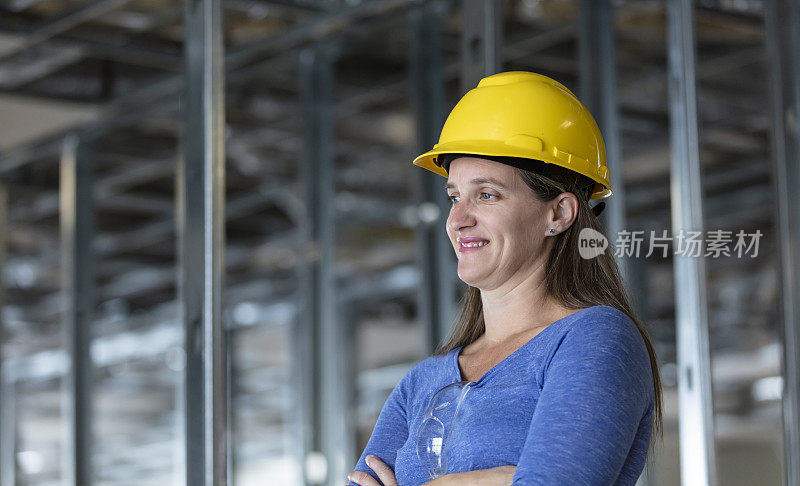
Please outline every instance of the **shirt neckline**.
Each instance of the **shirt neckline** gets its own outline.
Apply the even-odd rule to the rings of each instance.
[[[484,383],[487,379],[499,369],[507,365],[514,357],[525,349],[556,325],[570,320],[586,310],[597,306],[592,306],[580,309],[573,313],[557,320],[550,324],[526,342],[519,348],[485,372],[477,381],[471,382],[472,386],[479,386]],[[451,366],[454,371],[457,382],[469,381],[463,378],[458,363],[458,358],[464,346],[460,346],[451,351]]]

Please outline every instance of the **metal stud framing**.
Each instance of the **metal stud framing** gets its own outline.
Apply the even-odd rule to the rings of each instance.
[[[185,30],[186,82],[185,87],[183,156],[179,166],[177,203],[178,207],[179,281],[180,310],[185,332],[186,365],[185,369],[186,485],[223,486],[227,483],[227,451],[228,447],[227,414],[227,354],[226,335],[222,318],[222,294],[224,274],[225,223],[224,78],[224,53],[222,37],[222,12],[220,0],[187,0],[186,5]]]
[[[578,54],[579,61],[580,99],[595,117],[601,130],[606,151],[607,164],[611,174],[611,183],[614,192],[613,196],[606,202],[607,206],[601,216],[606,220],[607,236],[614,242],[618,233],[625,228],[625,194],[623,182],[616,79],[616,60],[614,36],[614,9],[610,0],[581,0],[579,5]],[[617,259],[624,281],[627,282],[628,272],[626,259]]]
[[[16,424],[16,384],[4,376],[0,385],[0,484],[10,486],[16,486],[16,441],[17,437]]]
[[[462,4],[463,14],[463,21],[461,43],[461,87],[462,95],[472,88],[476,87],[481,78],[499,72],[502,66],[502,60],[500,55],[502,42],[502,23],[503,3],[498,0],[464,0]]]
[[[92,366],[90,354],[92,314],[95,302],[93,275],[94,265],[91,248],[93,239],[93,191],[91,162],[86,141],[72,135],[64,139],[60,170],[60,220],[62,257],[61,264],[62,288],[64,295],[64,339],[69,355],[70,369],[64,380],[63,404],[65,429],[62,466],[65,483],[80,486],[89,486],[92,482],[91,453],[91,374]]]
[[[299,221],[298,238],[303,257],[298,268],[300,307],[302,311],[293,329],[293,369],[298,378],[295,382],[297,386],[298,424],[300,442],[298,458],[304,485],[321,484],[321,471],[315,471],[314,457],[320,457],[322,449],[320,423],[321,408],[320,403],[320,386],[321,360],[317,353],[319,337],[317,327],[322,303],[319,295],[321,291],[320,270],[321,263],[318,246],[320,226],[313,218],[313,214],[326,208],[321,198],[332,191],[318,187],[323,174],[317,171],[317,158],[328,157],[328,132],[320,133],[325,127],[317,121],[321,114],[329,116],[330,106],[323,106],[315,98],[319,96],[314,79],[315,75],[316,53],[312,51],[303,51],[300,56],[301,69],[300,76],[301,100],[306,125],[305,129],[307,140],[303,157],[300,177],[305,191],[306,213]]]
[[[4,288],[0,284],[0,485],[15,486],[16,421],[15,416],[15,385],[7,376],[3,365],[2,340],[4,333],[3,309],[5,302]],[[0,185],[0,276],[2,276],[7,253],[8,213],[8,194],[5,186]]]
[[[781,304],[783,357],[782,362],[784,382],[782,398],[783,402],[784,486],[800,484],[800,302],[797,297],[800,286],[800,223],[800,193],[796,190],[800,183],[800,57],[796,48],[800,43],[800,6],[793,0],[769,0],[764,3],[766,42],[772,110],[772,153],[774,162],[774,178],[778,209],[777,221],[780,250],[779,254],[782,283]]]
[[[674,258],[679,410],[681,484],[716,485],[716,474],[707,310],[705,265],[703,259],[676,254]],[[699,158],[692,1],[688,0],[672,0],[667,3],[668,25],[668,75],[671,135],[671,196],[673,236],[682,231],[701,231],[703,227],[702,197]]]
[[[224,233],[224,175],[221,13],[218,0],[187,1],[186,44],[187,68],[185,160],[179,175],[179,235],[181,239],[180,301],[186,332],[186,439],[186,484],[223,484],[230,475],[227,430],[226,374],[227,358],[221,351],[228,348],[221,321]],[[347,373],[341,345],[348,335],[334,297],[333,245],[319,246],[319,241],[333,241],[333,168],[330,58],[316,49],[304,62],[305,106],[313,121],[308,132],[312,155],[307,159],[312,222],[307,229],[310,261],[308,301],[310,327],[297,326],[298,362],[313,363],[300,374],[308,385],[301,400],[310,412],[303,412],[304,460],[308,451],[322,451],[328,456],[328,484],[340,484],[353,449],[348,426],[348,387],[336,388]],[[800,372],[797,289],[800,204],[795,189],[800,181],[800,66],[796,47],[800,42],[800,7],[791,0],[769,0],[764,2],[773,112],[773,149],[775,153],[783,286],[784,380],[783,401],[787,486],[800,482]],[[88,355],[93,292],[91,278],[91,180],[82,140],[71,136],[63,146],[61,192],[65,319],[69,335],[68,348],[73,367],[65,378],[69,444],[65,444],[65,475],[72,484],[90,484],[89,452],[90,364]],[[703,259],[675,258],[682,478],[686,484],[715,484],[716,476]],[[691,1],[669,0],[669,74],[672,144],[673,231],[702,228]],[[591,28],[610,24],[610,2],[581,0],[581,58],[598,62],[580,61],[582,86],[600,89],[580,97],[597,115],[606,139],[608,161],[617,182],[607,212],[609,234],[624,226],[621,179],[615,92],[613,52],[613,37],[608,29]],[[412,80],[418,105],[419,149],[428,149],[441,126],[443,98],[438,57],[435,7],[424,2],[409,18],[412,31]],[[499,57],[501,1],[465,0],[461,67],[463,92],[474,87],[481,77],[501,70]],[[429,264],[423,278],[432,303],[423,305],[424,318],[431,328],[431,348],[445,333],[448,299],[446,273],[453,271],[441,257],[442,246],[434,242],[435,266]],[[3,378],[0,400],[0,484],[14,485],[14,377],[0,367]],[[290,44],[292,48],[322,29],[300,26],[241,59],[267,55]],[[45,153],[58,154],[60,141],[16,151],[5,157],[1,172],[7,172]],[[132,102],[118,104],[91,130],[108,131],[120,126],[112,118],[131,121],[145,112],[118,117]],[[165,83],[158,102],[178,92],[180,82]],[[92,12],[127,2],[120,0],[91,2]],[[425,188],[442,195],[439,177],[420,171],[433,185]],[[408,1],[381,1],[386,9],[398,10]],[[36,44],[54,33],[52,26],[45,37],[40,31],[25,43]],[[423,239],[431,249],[432,235]],[[337,23],[339,30],[353,22]]]
[[[415,199],[417,206],[417,260],[420,273],[420,282],[418,294],[418,314],[424,330],[427,350],[432,353],[448,335],[457,309],[455,294],[457,283],[455,254],[443,227],[450,209],[444,188],[444,178],[427,170],[415,170]],[[409,21],[411,48],[411,77],[415,107],[417,132],[415,153],[427,152],[436,143],[444,121],[444,84],[440,26],[443,4],[437,2],[423,5],[409,11]]]
[[[296,359],[310,361],[304,364],[305,394],[313,400],[306,413],[304,437],[306,457],[325,458],[326,485],[340,485],[352,465],[355,447],[351,431],[352,419],[353,381],[347,367],[351,346],[348,324],[341,318],[337,304],[335,272],[335,252],[336,242],[334,192],[335,154],[333,142],[333,67],[339,46],[319,45],[302,52],[300,59],[301,92],[306,124],[307,147],[303,163],[308,219],[308,226],[304,228],[308,260],[302,283],[306,300],[306,317],[302,332],[313,336],[298,335]],[[306,480],[315,479],[322,471],[306,471]],[[311,350],[311,354],[302,355],[297,352]]]

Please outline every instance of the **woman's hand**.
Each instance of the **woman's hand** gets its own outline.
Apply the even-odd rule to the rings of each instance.
[[[445,486],[449,485],[468,486],[509,486],[517,470],[517,466],[501,466],[488,469],[478,469],[461,473],[447,474],[424,484],[423,486]],[[365,458],[367,464],[378,476],[380,483],[368,474],[362,471],[354,471],[347,475],[347,479],[361,486],[398,486],[397,481],[391,468],[375,456],[370,455]]]
[[[517,467],[508,465],[488,469],[484,469],[446,475],[424,484],[423,486],[446,486],[450,485],[465,486],[510,486]],[[362,486],[399,486],[394,473],[391,468],[374,455],[368,455],[365,459],[366,463],[378,476],[380,483],[364,471],[353,471],[348,476],[348,480]]]
[[[507,465],[488,469],[484,469],[465,472],[448,474],[427,483],[422,486],[444,486],[448,485],[469,486],[508,486],[512,484],[513,476],[516,470],[516,466]]]
[[[380,481],[375,480],[372,476],[365,472],[361,471],[353,471],[348,476],[348,480],[362,486],[398,486],[395,475],[392,469],[377,457],[373,455],[368,455],[365,459],[366,464],[377,474]]]

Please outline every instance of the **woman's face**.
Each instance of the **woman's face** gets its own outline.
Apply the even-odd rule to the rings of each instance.
[[[548,224],[554,215],[548,204],[537,200],[530,189],[510,166],[479,158],[463,157],[454,160],[450,165],[449,176],[446,189],[452,205],[446,225],[448,235],[458,257],[458,277],[466,283],[482,290],[493,290],[503,285],[521,281],[529,277],[535,268],[544,264],[546,255],[546,233],[552,226]]]

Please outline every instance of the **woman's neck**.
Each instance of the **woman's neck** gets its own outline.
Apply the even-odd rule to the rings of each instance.
[[[539,272],[534,272],[525,279],[512,286],[487,291],[481,290],[481,296],[485,326],[485,334],[484,338],[489,345],[502,343],[522,333],[545,327],[572,312],[558,303],[546,293],[545,279]]]

